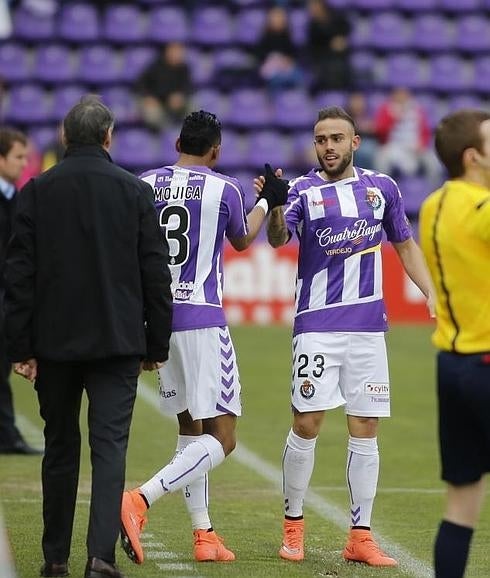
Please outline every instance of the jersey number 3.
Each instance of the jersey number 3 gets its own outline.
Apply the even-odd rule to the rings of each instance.
[[[190,215],[189,211],[185,206],[179,205],[168,205],[160,211],[159,224],[164,230],[169,246],[169,265],[181,265],[186,262],[189,256],[190,248],[190,240],[188,234],[190,223]]]

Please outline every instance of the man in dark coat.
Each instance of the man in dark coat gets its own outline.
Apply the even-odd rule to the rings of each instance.
[[[0,454],[22,454],[31,455],[42,454],[41,450],[36,449],[27,444],[16,426],[11,385],[9,379],[11,368],[11,364],[7,356],[5,338],[4,315],[4,299],[5,285],[3,276],[6,257],[7,244],[11,233],[11,223],[15,207],[17,193],[15,185],[27,163],[27,138],[23,133],[8,127],[0,127]]]
[[[119,536],[121,499],[125,480],[125,465],[128,437],[140,368],[151,370],[160,367],[167,358],[171,328],[171,278],[168,266],[168,246],[160,230],[152,198],[153,192],[150,186],[112,163],[109,155],[114,119],[112,112],[95,97],[86,97],[69,112],[63,122],[64,139],[67,149],[64,159],[53,168],[27,183],[20,193],[7,260],[6,318],[8,350],[16,372],[34,382],[45,427],[45,453],[42,468],[44,533],[41,541],[45,560],[40,576],[67,576],[80,461],[79,415],[83,390],[87,392],[89,438],[92,473],[92,489],[87,541],[88,558],[84,578],[123,577],[115,565],[115,545]]]

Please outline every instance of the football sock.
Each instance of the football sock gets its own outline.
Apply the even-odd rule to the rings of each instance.
[[[303,515],[303,504],[305,495],[309,485],[314,465],[315,446],[317,438],[309,439],[305,439],[297,435],[290,429],[287,439],[283,455],[283,491],[285,503],[285,515],[289,518],[301,518]]]
[[[182,491],[187,509],[190,515],[193,529],[210,529],[211,525],[208,510],[208,476],[205,472],[192,482],[183,487]],[[176,453],[178,453],[192,442],[198,440],[201,436],[178,435]]]
[[[199,477],[218,465],[224,460],[225,456],[221,443],[210,434],[203,434],[189,444],[174,457],[172,461],[158,472],[140,488],[150,505],[164,494],[178,490],[191,483]]]
[[[462,578],[464,574],[474,529],[443,520],[442,519],[434,545],[434,552],[435,578]]]
[[[349,436],[346,475],[351,504],[351,526],[356,527],[364,527],[369,529],[371,524],[371,516],[374,500],[376,493],[379,470],[379,455],[377,443],[377,438],[356,438]]]

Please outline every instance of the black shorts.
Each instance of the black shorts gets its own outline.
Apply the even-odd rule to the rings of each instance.
[[[441,476],[443,480],[455,485],[462,485],[478,481],[484,473],[490,471],[490,353],[469,355],[463,355],[447,352],[439,352],[437,365],[439,416],[439,435],[442,471]]]

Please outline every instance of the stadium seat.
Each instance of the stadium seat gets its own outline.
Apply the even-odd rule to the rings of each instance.
[[[294,9],[289,12],[289,26],[291,33],[292,38],[294,43],[299,46],[303,46],[305,44],[307,37],[307,31],[308,15],[304,8]]]
[[[435,188],[427,177],[417,176],[414,177],[400,177],[397,181],[398,185],[403,197],[406,212],[409,217],[417,217],[422,202]]]
[[[173,129],[165,130],[157,142],[159,159],[157,166],[171,165],[175,163],[178,157],[178,154],[176,150],[176,141],[179,135],[178,129],[171,128]]]
[[[76,57],[64,44],[49,44],[39,46],[35,52],[33,70],[33,78],[45,83],[63,83],[75,81],[76,69]]]
[[[323,108],[332,106],[336,106],[345,107],[347,104],[347,100],[348,96],[346,92],[342,91],[335,90],[331,90],[318,93],[315,97],[315,106],[317,110]],[[312,123],[309,124],[312,126]]]
[[[227,96],[220,91],[213,88],[203,88],[196,91],[193,96],[193,104],[195,109],[201,109],[215,114],[224,125],[227,121],[229,110],[229,104]]]
[[[37,84],[25,84],[21,85],[14,85],[10,91],[6,107],[4,111],[4,120],[10,123],[24,125],[46,123],[46,119],[51,119],[51,101],[47,93]]]
[[[449,93],[456,92],[461,92],[471,90],[474,81],[472,64],[466,61],[458,55],[454,54],[442,54],[431,57],[429,64],[429,88],[437,92],[445,92]]]
[[[487,108],[488,106],[488,96],[490,93],[490,55],[484,55],[482,56],[475,57],[474,62],[474,79],[473,88],[481,92],[486,96],[487,102]]]
[[[484,106],[480,97],[474,94],[468,94],[454,95],[448,99],[448,111],[450,112],[461,109],[466,108],[475,108],[479,109],[484,107]]]
[[[125,4],[118,5],[114,4],[108,6],[105,12],[103,22],[103,35],[106,40],[111,42],[127,44],[146,41],[146,19],[140,10],[137,5]]]
[[[250,169],[259,171],[263,171],[264,163],[268,161],[274,169],[279,167],[284,169],[291,166],[293,159],[293,149],[291,137],[288,136],[281,131],[269,130],[262,130],[250,133],[248,141],[248,147],[247,164]]]
[[[382,12],[373,14],[371,22],[371,46],[379,50],[387,51],[398,50],[402,50],[406,48],[410,45],[411,39],[410,35],[411,31],[409,20],[398,13],[394,12]]]
[[[412,39],[411,48],[415,50],[422,50],[427,52],[448,51],[454,47],[454,27],[450,20],[443,15],[432,13],[427,13],[414,16],[413,20]]]
[[[480,14],[471,14],[469,15],[462,15],[457,19],[456,26],[456,45],[459,50],[470,53],[490,52],[490,17],[484,17]]]
[[[9,43],[0,44],[0,77],[6,81],[11,83],[30,80],[31,76],[31,62],[29,50],[19,43]]]
[[[45,126],[41,126],[30,129],[28,135],[30,139],[34,144],[37,150],[41,152],[45,151],[49,147],[54,143],[55,143],[57,138],[59,138],[59,132],[58,128],[52,125],[47,125]]]
[[[121,58],[120,81],[132,83],[140,76],[143,71],[156,56],[156,49],[150,46],[142,45],[140,46],[132,46],[124,48],[121,53]]]
[[[394,7],[401,10],[405,12],[412,12],[413,14],[417,14],[421,12],[430,11],[436,11],[439,5],[437,0],[394,0]]]
[[[234,41],[233,33],[234,28],[233,23],[233,19],[230,13],[226,8],[219,6],[207,6],[194,9],[192,21],[192,30],[191,35],[193,42],[207,47],[229,45]]]
[[[230,107],[229,124],[238,128],[247,129],[253,129],[270,125],[271,117],[269,101],[266,92],[255,89],[239,89],[234,91],[230,95]]]
[[[98,44],[99,45],[89,45],[80,49],[79,80],[89,84],[93,84],[97,85],[118,82],[121,77],[121,63],[115,50],[111,46]]]
[[[353,86],[358,89],[370,89],[372,86],[376,76],[376,72],[379,68],[378,64],[379,60],[372,52],[365,49],[359,49],[351,53],[350,59],[350,63],[353,72],[352,77]]]
[[[313,138],[313,129],[296,132],[292,135],[292,157],[290,167],[297,170],[308,171],[317,161],[313,162],[316,157]]]
[[[161,152],[157,144],[156,137],[150,131],[140,128],[131,128],[125,129],[115,130],[113,143],[112,154],[115,161],[129,170],[138,172],[161,165]]]
[[[266,12],[262,9],[251,9],[247,10],[241,10],[235,17],[235,42],[248,46],[252,46],[257,42],[261,35],[266,19]]]
[[[243,166],[247,151],[246,137],[243,136],[234,131],[224,130],[222,134],[222,144],[218,164],[219,169],[226,173],[231,172]]]
[[[190,67],[192,82],[195,87],[200,87],[209,86],[214,78],[214,59],[212,54],[196,48],[189,47],[186,49],[187,55],[186,59]]]
[[[135,96],[129,88],[124,86],[111,86],[103,89],[102,92],[102,99],[115,115],[117,125],[120,126],[124,124],[132,124],[139,120],[139,112]]]
[[[238,48],[224,48],[214,51],[213,56],[213,85],[222,90],[227,91],[235,88],[257,85],[257,76],[256,65],[254,57],[248,52]]]
[[[417,93],[416,98],[418,102],[426,112],[429,122],[431,128],[434,129],[438,123],[448,112],[447,98],[442,98],[430,92],[425,92],[423,93]]]
[[[394,7],[394,0],[351,0],[351,7],[359,10],[372,11],[386,10]]]
[[[356,49],[371,48],[372,44],[372,22],[371,18],[363,17],[353,16],[352,21],[352,26],[349,40],[351,48]]]
[[[312,126],[316,118],[316,111],[308,94],[303,89],[293,89],[279,92],[273,99],[272,104],[272,124],[277,128],[289,129],[293,130],[307,128]]]
[[[439,4],[438,8],[443,11],[465,13],[473,11],[478,11],[480,8],[480,0],[439,0]]]
[[[427,68],[423,59],[418,57],[411,52],[397,53],[387,55],[384,60],[383,65],[380,69],[382,72],[379,79],[381,84],[386,88],[391,89],[402,86],[413,90],[426,88],[428,82],[427,77]]]
[[[58,86],[53,92],[53,99],[52,118],[56,121],[61,121],[69,110],[76,104],[78,103],[83,95],[87,93],[87,90],[85,86],[76,84],[78,85],[66,85]]]
[[[61,10],[59,22],[59,28],[58,32],[60,37],[65,40],[78,43],[98,41],[99,35],[99,21],[97,9],[94,5],[81,3],[65,4]]]
[[[13,15],[13,37],[31,42],[38,42],[47,40],[51,40],[56,37],[55,28],[55,20],[54,15],[35,13],[26,8],[19,6]]]
[[[149,12],[148,23],[148,28],[147,35],[148,39],[154,42],[163,43],[174,41],[186,42],[189,37],[189,29],[188,18],[184,9],[178,6],[156,6]]]

